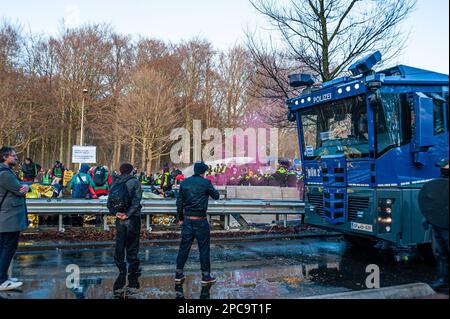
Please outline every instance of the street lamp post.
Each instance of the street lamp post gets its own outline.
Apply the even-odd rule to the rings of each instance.
[[[88,90],[87,89],[83,89],[83,95],[81,113],[81,120],[80,137],[80,146],[83,146],[84,142],[83,138],[84,132],[84,115],[85,101],[85,97],[88,92]],[[79,169],[81,169],[81,167],[82,163],[79,163]]]
[[[85,95],[86,95],[88,91],[87,89],[83,89],[82,110],[81,108],[81,124],[80,141],[80,146],[83,146],[83,142],[84,126],[84,117],[85,99]]]

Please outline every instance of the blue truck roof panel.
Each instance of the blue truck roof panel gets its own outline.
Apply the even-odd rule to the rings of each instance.
[[[340,99],[365,93],[367,89],[365,84],[368,80],[376,78],[380,79],[384,84],[395,85],[403,85],[407,84],[414,85],[449,85],[449,76],[444,74],[403,65],[399,65],[388,69],[377,72],[375,76],[371,75],[366,77],[359,77],[355,78],[347,77],[338,78],[323,84],[321,89],[314,92],[302,95],[287,101],[288,106],[290,110],[295,111],[315,105],[325,103],[331,100]]]

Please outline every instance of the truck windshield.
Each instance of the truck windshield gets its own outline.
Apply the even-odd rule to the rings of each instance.
[[[319,160],[322,156],[344,154],[348,158],[357,158],[368,157],[369,150],[368,143],[368,134],[367,111],[365,96],[359,96],[333,102],[308,109],[300,113],[303,132],[303,147],[305,160]]]

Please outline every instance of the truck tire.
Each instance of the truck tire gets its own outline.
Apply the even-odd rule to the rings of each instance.
[[[370,248],[375,246],[379,241],[379,240],[372,239],[353,235],[349,235],[345,234],[344,236],[345,240],[355,247],[360,248]]]
[[[416,247],[416,253],[419,259],[427,264],[434,265],[436,264],[436,260],[433,251],[431,243],[425,243],[423,244],[418,244]]]

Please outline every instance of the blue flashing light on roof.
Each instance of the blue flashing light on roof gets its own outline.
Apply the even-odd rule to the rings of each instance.
[[[376,52],[356,62],[350,66],[348,70],[355,76],[361,75],[365,75],[370,72],[375,65],[379,62],[381,61],[382,57],[381,53],[377,50]]]

